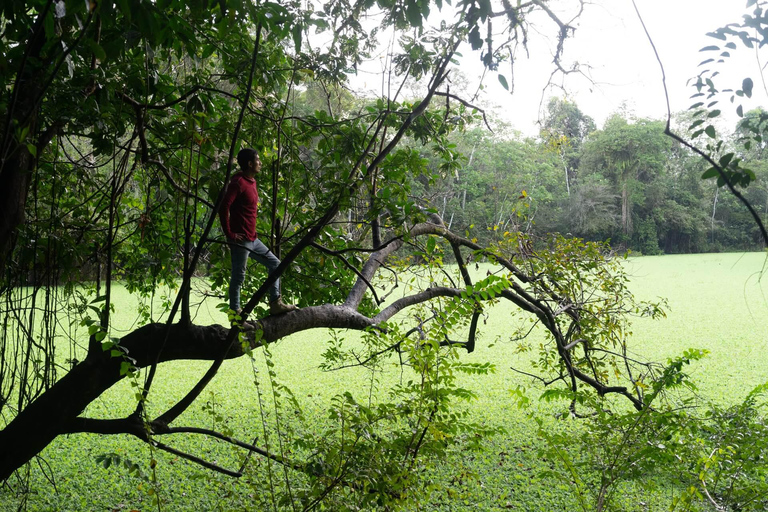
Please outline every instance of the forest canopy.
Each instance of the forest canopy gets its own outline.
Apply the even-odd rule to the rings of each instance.
[[[432,26],[430,14],[444,7],[441,1],[301,2],[8,0],[0,13],[0,127],[0,477],[23,505],[30,492],[27,469],[62,435],[122,436],[219,474],[262,482],[273,476],[250,457],[279,465],[291,484],[268,495],[274,507],[342,510],[407,507],[419,501],[428,484],[419,470],[460,442],[475,445],[496,431],[469,418],[460,406],[477,395],[461,386],[458,376],[492,374],[496,364],[462,361],[484,339],[477,335],[494,304],[512,307],[506,335],[515,343],[539,328],[545,339],[538,347],[520,346],[536,355],[533,376],[570,416],[592,418],[604,432],[622,422],[663,430],[672,424],[688,426],[671,391],[688,385],[685,367],[705,354],[694,349],[661,364],[628,356],[632,316],[664,317],[664,304],[634,299],[621,261],[627,250],[647,254],[758,249],[765,243],[760,218],[768,215],[768,186],[761,134],[768,116],[764,111],[740,112],[742,121],[723,138],[707,120],[717,117],[713,105],[675,118],[674,126],[695,129],[683,142],[706,136],[704,149],[670,138],[671,123],[616,113],[600,127],[565,96],[549,98],[538,138],[491,132],[496,120],[461,83],[455,57],[464,46],[477,51],[485,70],[508,89],[513,77],[500,68],[528,52],[529,38],[546,31],[554,45],[544,58],[561,73],[563,49],[586,5],[583,1],[457,2],[450,18]],[[289,387],[280,383],[268,353],[271,343],[317,328],[331,329],[322,351],[324,370],[363,370],[375,388],[386,367],[396,366],[407,379],[359,397],[340,384],[318,433],[312,431]],[[239,439],[186,416],[228,359],[251,358],[257,349],[267,355],[275,418],[260,421],[285,445]],[[225,300],[231,269],[228,246],[216,219],[226,185],[237,169],[235,155],[246,146],[260,155],[258,237],[283,261],[272,274],[254,265],[245,281],[242,312],[230,310]],[[243,455],[239,469],[175,447],[165,439],[193,435],[226,443]],[[206,373],[169,403],[155,397],[175,379],[157,368],[193,360],[207,362]],[[352,94],[346,80],[384,47],[382,89],[376,98]],[[125,415],[91,417],[89,405],[119,383],[132,387]],[[270,285],[280,277],[284,293],[301,309],[271,316],[263,303]],[[598,510],[606,506],[616,476],[597,486]],[[218,310],[215,324],[202,325],[200,310],[211,301]],[[698,83],[714,94],[716,85],[708,75]],[[120,457],[101,454],[105,468]],[[723,40],[747,33],[731,28]],[[116,300],[120,288],[133,299]],[[360,334],[349,343],[343,333]]]

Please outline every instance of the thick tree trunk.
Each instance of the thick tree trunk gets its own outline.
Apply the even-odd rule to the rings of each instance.
[[[43,14],[38,19],[27,44],[28,58],[24,67],[18,71],[19,75],[13,89],[7,111],[2,113],[0,129],[0,283],[2,283],[5,272],[5,266],[15,245],[18,226],[24,221],[24,213],[31,175],[34,169],[35,159],[27,148],[27,144],[36,145],[39,155],[42,145],[37,145],[37,125],[41,97],[50,60],[41,57],[40,53],[46,41],[45,33],[42,26]],[[17,138],[22,131],[28,135],[22,140]]]
[[[88,357],[20,413],[0,433],[0,481],[9,477],[14,471],[36,455],[61,433],[65,431],[68,423],[73,420],[94,400],[122,378],[120,368],[123,358],[110,356],[110,352],[106,351]],[[178,326],[171,327],[170,336],[161,360],[185,358],[194,359],[212,359],[226,337],[227,330],[220,326],[183,328]],[[144,367],[152,364],[163,341],[166,326],[152,323],[135,331],[124,338],[122,344],[137,361],[137,366]]]
[[[11,158],[5,161],[0,169],[0,275],[4,274],[5,265],[14,247],[18,227],[23,221],[27,195],[32,171],[32,157],[24,146],[15,150]]]

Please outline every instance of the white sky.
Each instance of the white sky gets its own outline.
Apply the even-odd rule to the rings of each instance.
[[[565,62],[576,61],[589,64],[593,84],[584,78],[570,75],[565,83],[570,99],[576,102],[584,113],[593,117],[599,126],[625,102],[630,111],[641,117],[666,118],[666,108],[660,68],[630,0],[598,0],[595,4],[586,6],[574,38],[566,42]],[[637,0],[638,7],[664,66],[672,113],[685,110],[695,101],[689,98],[696,91],[685,83],[699,72],[698,64],[707,58],[714,56],[714,52],[698,52],[705,46],[721,43],[705,34],[725,24],[739,21],[746,11],[746,0]],[[539,133],[536,125],[541,91],[548,79],[548,71],[532,58],[529,62],[516,64],[517,80],[515,94],[499,102],[509,114],[508,119],[518,129],[527,134]],[[766,95],[757,74],[759,68],[754,51],[741,48],[732,52],[728,68],[734,79],[730,86],[740,86],[746,75],[755,79],[755,93],[752,101],[744,109],[766,104]],[[724,115],[735,111],[735,107],[721,102]],[[736,119],[735,113],[725,120],[734,124]],[[563,96],[563,91],[553,90],[550,95]]]
[[[614,0],[603,7],[595,7],[584,14],[584,21],[573,42],[573,55],[584,55],[594,66],[593,77],[598,85],[592,89],[582,82],[575,92],[578,104],[600,122],[625,101],[639,115],[654,117],[667,117],[660,69],[637,16],[629,0]],[[718,53],[698,51],[705,46],[723,43],[705,34],[727,23],[739,21],[745,12],[746,0],[637,0],[638,7],[658,51],[665,70],[672,111],[686,110],[693,102],[690,97],[695,91],[685,83],[700,71],[698,63]],[[758,68],[755,51],[743,48],[731,52],[732,57],[724,68],[733,79],[732,86],[740,86],[743,78],[750,75],[756,80],[755,101],[750,105],[765,104],[765,94],[757,79]],[[722,112],[735,110],[728,105]]]
[[[588,72],[594,83],[581,76],[570,74],[564,83],[568,99],[576,102],[582,111],[593,118],[600,128],[606,117],[625,104],[630,112],[638,116],[666,119],[666,108],[659,66],[630,0],[595,0],[587,6],[578,24],[575,37],[567,39],[563,61],[566,66],[575,61],[590,66]],[[699,72],[698,64],[705,59],[717,55],[713,52],[699,53],[701,47],[721,43],[705,34],[730,22],[738,22],[747,11],[746,0],[637,0],[638,7],[663,62],[666,74],[672,112],[686,110],[694,101],[689,98],[696,91],[685,83]],[[521,53],[515,65],[515,90],[512,96],[500,86],[495,76],[486,77],[485,101],[497,105],[495,111],[515,128],[527,135],[536,135],[543,89],[553,68],[551,64],[553,44],[531,34],[530,59]],[[768,104],[765,90],[759,78],[755,51],[740,47],[732,55],[727,69],[733,80],[728,87],[740,87],[743,78],[750,76],[755,80],[754,99],[744,105],[744,110]],[[464,56],[460,70],[471,79],[477,79],[482,71],[478,54],[472,54],[467,43],[460,50]],[[730,129],[736,122],[735,108],[723,97],[721,104],[725,124]],[[553,38],[552,25],[543,19],[538,23],[544,36]],[[544,106],[549,96],[565,96],[563,91],[555,87],[544,94]],[[509,68],[502,65],[500,72],[510,78]],[[568,2],[550,4],[554,7]],[[367,82],[377,82],[369,76]]]

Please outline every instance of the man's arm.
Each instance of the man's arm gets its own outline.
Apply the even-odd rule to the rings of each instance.
[[[231,180],[227,186],[223,200],[219,210],[219,217],[223,231],[226,237],[232,239],[237,239],[237,236],[231,231],[229,219],[229,214],[230,208],[237,196],[238,192],[238,187]]]

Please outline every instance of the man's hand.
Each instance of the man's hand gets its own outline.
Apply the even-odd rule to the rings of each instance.
[[[238,233],[234,234],[233,240],[238,241],[238,242],[246,240],[246,235],[242,233]]]

